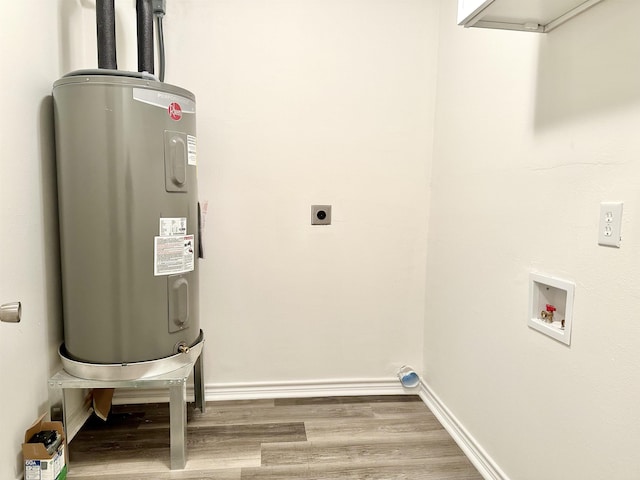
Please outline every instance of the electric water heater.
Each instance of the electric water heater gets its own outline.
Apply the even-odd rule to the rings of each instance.
[[[115,364],[153,360],[174,355],[195,343],[200,335],[198,304],[198,260],[200,251],[199,210],[197,195],[196,103],[194,95],[187,90],[161,82],[146,73],[99,69],[74,72],[55,82],[53,92],[56,139],[65,349],[68,357],[81,362]]]

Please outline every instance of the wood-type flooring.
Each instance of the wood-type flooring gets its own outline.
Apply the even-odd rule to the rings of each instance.
[[[348,480],[483,480],[480,475],[419,397],[406,395],[208,402],[205,415],[188,406],[187,463],[185,470],[173,471],[169,470],[169,404],[122,405],[113,407],[106,423],[93,416],[69,444],[70,461],[69,480],[76,480]]]

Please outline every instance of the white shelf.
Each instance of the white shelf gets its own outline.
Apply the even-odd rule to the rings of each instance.
[[[542,33],[548,32],[561,25],[570,19],[604,0],[458,0],[458,24],[467,27],[476,27],[526,31]]]

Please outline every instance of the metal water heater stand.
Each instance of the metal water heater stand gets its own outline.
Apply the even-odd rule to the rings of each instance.
[[[50,391],[49,398],[56,398],[55,392],[61,393],[62,399],[62,414],[65,433],[68,442],[75,433],[68,431],[70,413],[67,408],[67,394],[70,389],[117,388],[152,389],[168,389],[169,393],[170,415],[170,468],[174,470],[185,469],[187,457],[186,443],[187,427],[187,382],[193,370],[193,374],[195,407],[205,414],[204,377],[202,347],[194,359],[173,371],[155,376],[143,376],[139,378],[123,380],[114,375],[112,379],[97,380],[75,377],[63,369],[50,378],[48,384]]]

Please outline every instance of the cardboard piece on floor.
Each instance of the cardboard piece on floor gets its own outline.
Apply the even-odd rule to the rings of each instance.
[[[97,388],[93,390],[93,408],[96,415],[103,420],[106,421],[111,407],[114,392],[114,388]]]

